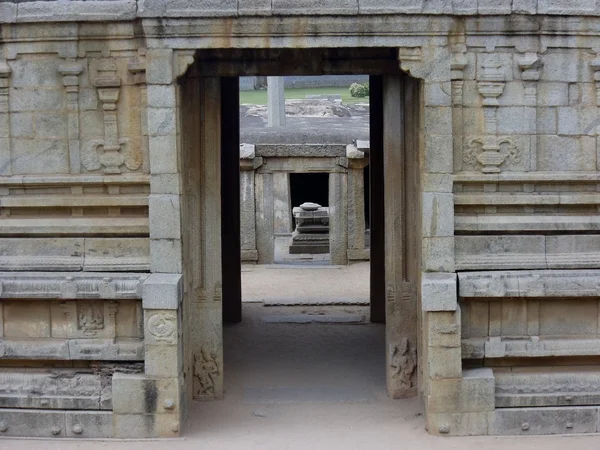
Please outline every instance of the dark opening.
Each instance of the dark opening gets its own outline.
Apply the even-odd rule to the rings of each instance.
[[[290,186],[291,204],[292,208],[299,206],[305,202],[310,202],[317,203],[324,207],[328,207],[329,191],[329,173],[290,173]],[[293,226],[295,229],[295,222],[293,219]]]
[[[370,169],[368,165],[363,169],[364,191],[364,203],[365,225],[366,229],[370,229],[370,176],[369,178]]]

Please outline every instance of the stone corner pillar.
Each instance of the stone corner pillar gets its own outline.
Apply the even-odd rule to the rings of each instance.
[[[142,285],[142,304],[144,312],[144,334],[145,370],[143,374],[126,374],[117,372],[113,376],[112,390],[113,406],[113,437],[125,438],[174,437],[179,436],[187,410],[183,372],[183,344],[181,328],[182,276],[178,274],[155,273],[150,275]]]
[[[488,435],[494,425],[495,391],[495,381],[492,369],[484,368],[463,370],[461,355],[461,320],[457,289],[457,275],[453,273],[433,273],[423,272],[421,280],[422,311],[423,317],[425,341],[422,346],[424,366],[423,385],[426,423],[429,433],[439,435]]]

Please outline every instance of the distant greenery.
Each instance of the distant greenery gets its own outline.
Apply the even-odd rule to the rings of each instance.
[[[344,87],[328,87],[324,88],[307,88],[285,89],[285,95],[286,99],[302,99],[306,98],[306,95],[316,95],[337,94],[341,95],[342,101],[344,103],[368,102],[368,97],[364,98],[353,98],[350,94],[349,89]],[[240,91],[240,103],[244,104],[267,105],[267,89],[261,89],[263,90]]]
[[[368,82],[364,82],[366,83],[352,83],[349,88],[349,92],[351,96],[351,97],[358,98],[364,98],[369,96],[369,86]]]

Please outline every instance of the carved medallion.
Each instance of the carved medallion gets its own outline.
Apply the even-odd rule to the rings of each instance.
[[[150,315],[147,321],[147,331],[158,341],[170,344],[176,344],[177,340],[177,325],[176,318],[164,313],[157,313]]]

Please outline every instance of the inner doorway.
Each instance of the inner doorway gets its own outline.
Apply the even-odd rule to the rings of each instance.
[[[385,370],[388,395],[394,398],[415,396],[418,388],[417,289],[420,271],[419,258],[420,241],[418,213],[419,184],[418,127],[419,83],[400,72],[394,49],[323,49],[291,50],[243,50],[198,52],[196,62],[180,81],[182,124],[182,162],[187,171],[184,180],[184,235],[184,305],[186,354],[189,388],[196,399],[219,398],[223,393],[223,335],[221,318],[232,323],[242,320],[240,275],[239,212],[239,99],[237,90],[240,74],[277,75],[287,73],[311,74],[334,73],[369,73],[371,86],[370,221],[371,234],[370,315],[372,321],[385,322],[385,344],[380,350]],[[209,389],[203,384],[202,370],[210,365],[212,371]],[[330,189],[345,189],[340,177],[340,184],[330,183]],[[266,213],[257,202],[257,215]]]

